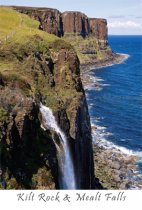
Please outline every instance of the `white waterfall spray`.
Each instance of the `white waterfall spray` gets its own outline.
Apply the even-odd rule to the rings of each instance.
[[[60,171],[60,175],[59,180],[60,189],[76,189],[76,185],[74,169],[72,160],[70,150],[67,139],[65,135],[61,130],[58,125],[54,116],[51,109],[41,104],[40,106],[40,110],[43,119],[42,128],[46,130],[46,129],[50,129],[53,131],[55,131],[58,136],[60,140],[60,147],[59,144],[55,141],[57,140],[53,139],[57,150],[58,162]]]

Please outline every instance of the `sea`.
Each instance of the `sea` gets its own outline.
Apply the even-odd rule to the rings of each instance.
[[[142,36],[109,36],[109,44],[114,52],[124,54],[125,58],[121,63],[113,65],[113,64],[105,67],[96,69],[92,69],[89,73],[89,75],[93,83],[85,88],[91,121],[92,127],[94,126],[95,130],[93,140],[94,142],[100,139],[100,143],[105,147],[110,148],[115,148],[120,151],[127,154],[139,156],[137,163],[139,172],[142,173]]]

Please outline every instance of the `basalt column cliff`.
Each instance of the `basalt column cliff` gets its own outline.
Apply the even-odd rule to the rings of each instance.
[[[54,34],[60,37],[60,36],[64,36],[66,34],[70,34],[75,35],[77,34],[83,37],[90,36],[88,35],[92,35],[98,40],[107,41],[107,22],[105,19],[93,18],[89,18],[83,13],[79,12],[67,11],[63,13],[55,9],[47,8],[17,7],[12,7],[15,9],[20,12],[28,15],[34,19],[38,20],[39,22],[39,29],[43,30],[51,34]]]
[[[69,34],[75,35],[73,34],[79,35],[83,37],[85,37],[89,35],[90,31],[89,19],[88,18],[85,14],[78,12],[64,12],[62,15],[63,27],[64,31],[64,35]]]
[[[63,174],[59,171],[63,168],[59,162],[57,146],[60,148],[60,152],[66,153],[63,149],[61,142],[61,137],[65,138],[68,143],[70,150],[72,162],[74,166],[75,180],[77,189],[90,189],[94,187],[94,170],[92,146],[91,131],[89,115],[84,91],[80,77],[80,63],[77,55],[73,47],[69,44],[55,35],[61,36],[65,33],[62,15],[56,10],[28,8],[20,9],[24,14],[19,13],[11,8],[0,7],[0,188],[11,189],[59,189],[60,176]],[[41,104],[53,113],[46,116],[46,127],[44,117],[41,111]],[[55,125],[59,129],[52,129]],[[34,20],[28,16],[30,16],[37,20]],[[56,118],[52,121],[53,116]]]
[[[84,14],[80,12],[67,11],[67,12],[62,13],[55,9],[43,8],[38,8],[18,7],[13,7],[20,12],[28,15],[34,19],[38,20],[39,22],[39,29],[43,30],[49,33],[54,34],[71,43],[76,50],[78,56],[81,64],[89,64],[89,63],[102,61],[109,59],[113,57],[113,53],[111,49],[108,44],[107,36],[108,32],[107,27],[107,22],[105,19],[93,18],[89,18]]]

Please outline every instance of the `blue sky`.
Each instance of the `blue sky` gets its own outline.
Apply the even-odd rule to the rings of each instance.
[[[56,8],[62,12],[65,11],[79,11],[83,12],[90,17],[97,17],[106,18],[108,21],[109,34],[132,34],[136,35],[138,34],[142,35],[142,0],[22,0],[24,1],[16,0],[0,0],[0,5],[19,5],[28,6],[47,7]]]

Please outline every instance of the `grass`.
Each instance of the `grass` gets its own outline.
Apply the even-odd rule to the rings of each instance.
[[[7,113],[4,108],[0,107],[0,120],[1,122],[6,120],[8,115],[7,114]]]
[[[72,34],[69,34],[64,37],[63,36],[63,40],[68,41],[73,46],[76,51],[79,58],[81,64],[83,64],[85,63],[94,61],[94,59],[98,60],[102,60],[104,57],[102,51],[100,50],[100,46],[98,41],[95,37],[91,36],[87,37],[84,39],[83,37],[76,35],[73,36]],[[96,53],[94,54],[83,54],[82,51],[92,51]]]
[[[32,68],[38,68],[38,67],[34,58],[34,54],[37,52],[42,55],[42,59],[47,58],[49,54],[49,46],[53,43],[60,38],[42,31],[38,30],[39,22],[31,19],[27,16],[16,11],[10,8],[0,7],[0,72],[7,80],[11,81],[15,80],[20,81],[25,81],[30,84],[33,91],[34,92],[36,88],[34,86],[35,81],[33,79]]]
[[[37,29],[39,24],[37,21],[33,21],[25,15],[23,15],[9,8],[1,7],[0,8],[0,40],[2,41],[7,39],[7,40],[15,36],[16,33],[20,31],[21,28],[23,32],[23,29]]]
[[[56,36],[47,33],[40,30],[38,30],[39,22],[35,20],[33,20],[27,16],[16,11],[11,9],[11,8],[0,7],[0,44],[5,44],[10,45],[10,48],[15,47],[16,44],[16,50],[18,45],[19,45],[26,48],[26,50],[31,50],[29,49],[36,50],[32,48],[34,47],[39,50],[41,50],[51,43],[58,39]],[[41,42],[43,43],[39,44],[39,38]]]
[[[37,34],[41,36],[43,38],[48,42],[50,42],[54,41],[57,37],[49,34],[40,30],[38,30],[39,22],[35,20],[32,19],[26,15],[20,13],[12,9],[13,8],[0,7],[0,41],[3,42],[3,41],[7,42],[14,41],[20,43],[26,42],[26,40],[22,38],[29,36],[29,37]]]
[[[65,65],[65,69],[59,73],[60,69],[54,69],[57,75],[60,74],[59,78],[61,80],[59,85],[56,85],[56,89],[50,87],[48,83],[50,74],[47,69],[46,60],[51,57],[51,54],[57,54],[63,49],[74,52],[73,47],[68,43],[54,35],[52,35],[40,30],[38,30],[39,22],[23,14],[19,13],[11,8],[0,7],[0,72],[2,76],[7,83],[16,83],[26,96],[29,95],[35,97],[36,93],[40,93],[44,96],[47,106],[51,107],[56,112],[64,103],[65,105],[69,95],[72,99],[72,101],[75,100],[78,94],[75,89],[74,84],[75,86],[72,76],[68,63]],[[41,60],[35,58],[36,53],[40,54]]]

